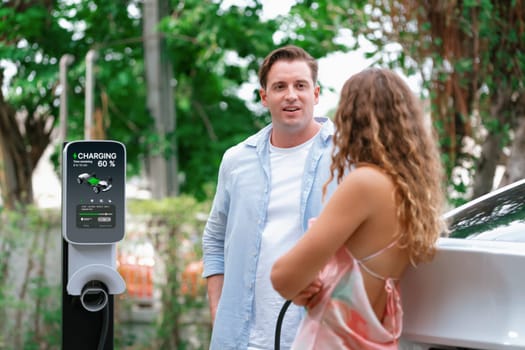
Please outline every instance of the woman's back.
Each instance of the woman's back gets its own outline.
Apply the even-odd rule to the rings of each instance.
[[[396,235],[398,227],[395,202],[393,194],[394,188],[392,181],[380,168],[367,164],[360,164],[357,168],[361,178],[361,184],[364,188],[368,187],[368,194],[363,199],[370,211],[370,215],[357,229],[350,237],[345,244],[349,252],[358,260],[363,260],[366,269],[362,269],[363,280],[368,299],[378,318],[383,314],[386,303],[386,294],[383,281],[367,272],[367,268],[378,275],[395,280],[399,280],[409,264],[407,251],[394,245],[388,249],[382,250],[393,242],[397,242]],[[379,252],[381,253],[371,259],[364,258]]]

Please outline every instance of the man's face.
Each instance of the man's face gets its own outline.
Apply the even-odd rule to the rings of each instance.
[[[314,107],[318,102],[320,88],[313,82],[310,69],[306,62],[298,60],[292,61],[281,60],[274,63],[267,75],[267,82],[266,89],[260,89],[260,94],[263,105],[268,108],[271,114],[274,129],[282,133],[294,134],[296,135],[304,131],[310,126],[313,121]]]

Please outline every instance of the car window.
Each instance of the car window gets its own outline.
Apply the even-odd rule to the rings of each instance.
[[[457,238],[492,240],[517,241],[525,242],[525,182],[519,185],[480,201],[470,206],[467,205],[463,211],[461,209],[448,218],[447,222],[449,226],[450,237]]]

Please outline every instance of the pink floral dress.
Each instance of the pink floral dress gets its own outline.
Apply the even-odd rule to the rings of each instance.
[[[307,310],[307,314],[300,326],[294,342],[291,350],[342,350],[346,349],[359,350],[387,350],[398,349],[398,341],[402,327],[402,309],[399,291],[395,283],[395,279],[382,277],[366,267],[363,262],[380,254],[385,250],[395,245],[395,242],[378,252],[360,260],[355,259],[345,247],[341,248],[322,271],[320,276],[324,286],[322,291],[317,295],[312,307]],[[384,317],[381,323],[376,316],[370,304],[365,290],[361,268],[371,275],[384,281],[387,294],[387,303]]]

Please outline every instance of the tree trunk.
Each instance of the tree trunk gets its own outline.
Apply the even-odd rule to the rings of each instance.
[[[37,113],[38,106],[33,110],[24,111],[24,118],[20,119],[16,111],[4,98],[2,91],[0,91],[0,202],[6,209],[14,209],[18,205],[33,204],[33,197],[32,174],[39,160],[50,142],[50,138],[54,116],[46,114]],[[0,69],[0,87],[3,83],[3,73]]]
[[[501,144],[502,136],[500,133],[489,133],[482,146],[482,150],[480,158],[478,162],[477,170],[474,176],[473,194],[471,198],[476,198],[484,194],[489,192],[493,189],[493,185],[496,169],[502,154]]]
[[[502,179],[501,183],[499,185],[500,187],[514,182],[521,179],[525,178],[525,116],[519,119],[518,127],[516,128],[512,144],[511,149],[510,155],[507,161],[505,172]]]
[[[179,190],[176,150],[176,145],[170,144],[172,151],[166,152],[164,142],[174,142],[168,138],[175,131],[176,125],[172,85],[171,81],[173,77],[172,66],[166,54],[164,39],[159,34],[157,29],[158,23],[163,16],[169,15],[169,2],[165,0],[145,0],[144,5],[144,24],[143,31],[144,35],[145,67],[148,91],[147,102],[148,108],[155,121],[155,129],[160,141],[159,149],[151,149],[146,162],[147,174],[153,198],[158,199],[177,195]]]
[[[503,140],[505,135],[503,126],[509,123],[510,116],[513,112],[511,101],[512,91],[506,90],[495,93],[491,100],[490,113],[491,117],[496,120],[500,127],[495,130],[489,130],[485,141],[483,142],[481,155],[478,161],[476,172],[474,176],[473,193],[472,198],[476,198],[493,190],[494,186],[494,179],[497,165],[501,163],[503,152]]]
[[[3,206],[9,209],[14,209],[17,204],[30,204],[33,202],[32,173],[33,167],[29,156],[25,146],[23,137],[19,131],[18,124],[15,118],[16,112],[5,102],[2,94],[0,92],[0,189]]]
[[[506,161],[503,160],[503,137],[508,137],[504,132],[504,128],[500,127],[498,131],[489,133],[483,145],[482,154],[480,158],[477,172],[474,180],[473,199],[485,193],[489,192],[495,187],[500,187],[525,177],[525,94],[521,93],[516,93],[509,89],[502,89],[493,95],[490,111],[493,118],[495,118],[500,126],[509,125],[514,134],[512,141],[510,155]],[[506,165],[506,169],[500,184],[493,185],[495,170],[497,165]]]

